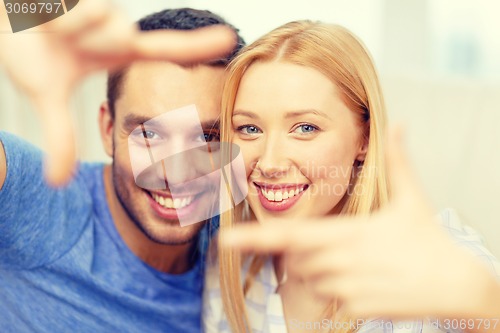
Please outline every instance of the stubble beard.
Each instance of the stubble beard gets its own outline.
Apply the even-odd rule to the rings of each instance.
[[[138,187],[134,184],[130,190],[127,189],[126,182],[125,180],[130,178],[125,172],[122,173],[116,163],[114,147],[113,149],[112,172],[112,179],[114,190],[118,199],[118,200],[130,219],[141,232],[150,240],[156,243],[164,245],[182,245],[193,242],[198,238],[198,234],[201,228],[197,229],[192,235],[185,239],[166,239],[157,234],[148,227],[146,222],[147,218],[143,213],[142,215],[137,204],[133,200],[132,196],[139,191],[142,191],[142,188]],[[179,226],[171,226],[174,228],[181,228],[180,223]]]

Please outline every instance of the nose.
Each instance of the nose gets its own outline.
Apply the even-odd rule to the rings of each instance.
[[[165,178],[168,184],[171,185],[181,184],[190,180],[193,179],[193,170],[190,164],[189,156],[187,156],[182,152],[181,152],[162,160],[162,172],[161,176]]]
[[[269,137],[263,144],[262,152],[258,158],[256,168],[260,172],[263,177],[268,178],[278,178],[283,176],[287,174],[290,169],[290,161],[287,156],[286,149],[284,145],[285,140],[278,140],[278,138]]]
[[[200,160],[199,154],[197,154],[198,149],[192,145],[187,145],[182,139],[177,141],[174,137],[170,142],[166,144],[166,157],[162,161],[162,165],[159,176],[165,179],[169,185],[179,185],[190,181],[200,176],[201,167],[204,166],[205,162]]]

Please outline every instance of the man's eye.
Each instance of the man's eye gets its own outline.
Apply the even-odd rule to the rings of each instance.
[[[156,140],[161,139],[161,137],[158,133],[153,130],[143,130],[140,128],[135,129],[130,135],[130,136],[136,140],[142,141],[147,140]]]
[[[237,128],[238,131],[244,134],[251,135],[258,134],[260,133],[260,129],[258,127],[251,125],[245,125]]]
[[[148,139],[155,139],[159,138],[159,136],[156,132],[149,130],[145,130],[147,131],[142,131],[141,134],[144,137]]]
[[[211,130],[203,133],[203,138],[204,142],[219,142],[220,140],[220,132],[217,130]],[[200,137],[201,139],[201,136]]]
[[[206,143],[207,142],[216,142],[220,141],[220,137],[219,133],[205,133],[204,135]]]

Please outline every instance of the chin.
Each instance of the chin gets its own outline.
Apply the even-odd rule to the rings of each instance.
[[[204,224],[202,223],[196,223],[198,224],[183,227],[178,224],[162,225],[158,227],[152,226],[146,228],[142,227],[141,228],[144,234],[151,240],[157,243],[165,245],[180,245],[190,243],[196,240],[198,235]]]

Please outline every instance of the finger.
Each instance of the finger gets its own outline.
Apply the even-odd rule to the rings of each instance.
[[[249,225],[241,225],[233,227],[231,230],[221,231],[224,235],[221,239],[224,246],[231,247],[240,251],[262,253],[277,253],[286,251],[292,242],[291,237],[286,230],[282,226],[270,225],[264,226],[257,223],[249,223]]]
[[[310,261],[317,254],[313,251],[306,253],[287,253],[281,256],[285,268],[288,276],[293,276],[300,279],[307,279],[310,275],[311,271],[307,271],[303,268],[307,267]]]
[[[46,23],[40,26],[41,29],[48,30],[60,33],[63,37],[71,38],[76,37],[85,32],[105,22],[117,9],[107,0],[85,0],[79,2],[75,7],[64,15]]]
[[[413,178],[407,157],[402,147],[403,130],[401,126],[397,126],[390,130],[387,139],[386,161],[391,181],[391,191],[394,196],[403,195],[408,189],[413,187]]]
[[[413,169],[403,146],[403,130],[401,126],[396,126],[389,133],[387,141],[387,147],[386,158],[389,174],[391,181],[390,183],[392,196],[395,198],[413,198],[416,196],[420,196],[421,191],[416,180],[417,177]]]
[[[80,52],[85,55],[88,55],[95,59],[106,57],[119,61],[123,57],[129,56],[131,52],[130,48],[134,41],[134,39],[138,37],[138,33],[135,27],[128,22],[124,16],[118,12],[106,16],[101,22],[96,22],[93,26],[72,35],[72,45]]]
[[[349,276],[344,275],[340,275],[324,274],[307,280],[307,285],[310,291],[319,297],[324,298],[339,297],[342,301],[349,300],[352,295],[355,294],[354,286],[349,280]]]
[[[431,313],[424,311],[411,311],[406,310],[404,305],[401,305],[401,300],[395,303],[391,303],[380,297],[372,298],[374,297],[354,297],[345,303],[347,311],[355,317],[389,317],[393,320],[410,320],[417,317],[425,317],[430,316],[435,317],[436,313]],[[372,325],[376,325],[376,323],[372,323]]]
[[[287,268],[291,275],[296,275],[306,279],[313,279],[326,274],[332,276],[349,271],[353,261],[349,253],[350,247],[346,248],[336,248],[333,250],[330,248],[326,248],[318,250],[314,250],[304,255],[288,255],[286,259]]]
[[[162,30],[142,32],[133,40],[133,51],[135,59],[154,60],[166,60],[178,63],[193,63],[219,59],[229,54],[234,48],[236,44],[236,35],[230,28],[220,25],[215,25],[198,29],[182,31],[180,30]]]
[[[311,279],[315,277],[319,276],[325,273],[325,271],[316,265],[317,259],[314,255],[310,256],[305,256],[299,255],[295,259],[293,255],[289,254],[285,255],[286,259],[285,263],[289,277],[294,277],[305,280]],[[332,274],[334,272],[329,272]]]
[[[0,32],[12,31],[11,30],[11,28],[8,17],[7,12],[3,10],[4,9],[0,7],[1,8],[0,13]]]
[[[249,225],[240,225],[235,227],[231,230],[226,231],[225,236],[224,245],[229,246],[244,251],[251,251],[259,253],[277,253],[281,252],[298,253],[306,253],[327,246],[333,249],[336,244],[343,244],[356,235],[361,225],[358,221],[351,217],[348,223],[343,223],[343,219],[330,217],[317,220],[307,221],[289,221],[282,223],[268,223],[264,224],[254,223],[249,223]]]
[[[35,102],[35,106],[39,111],[41,115],[42,130],[43,130],[46,142],[46,148],[47,154],[44,166],[44,170],[46,177],[48,183],[53,186],[62,186],[70,180],[74,169],[76,157],[75,142],[72,120],[67,109],[67,104],[63,102],[57,102],[57,100],[47,100],[40,102]]]

